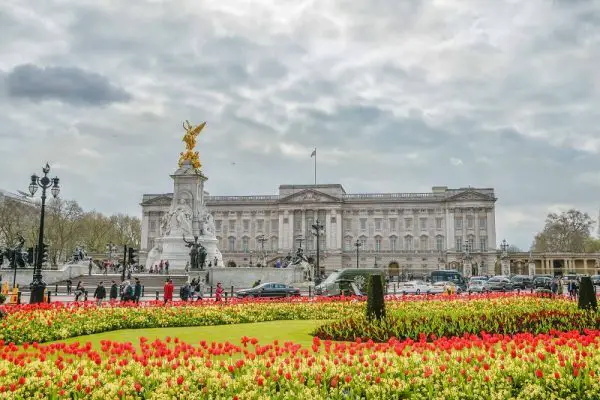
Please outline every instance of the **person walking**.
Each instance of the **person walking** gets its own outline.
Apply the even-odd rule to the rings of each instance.
[[[66,284],[67,295],[71,295],[72,287],[72,283],[71,279],[67,279]]]
[[[89,260],[88,271],[88,275],[90,276],[92,275],[93,263],[93,259],[91,259]]]
[[[221,302],[224,293],[224,289],[222,287],[221,282],[218,282],[216,290],[215,295],[216,302]]]
[[[140,282],[139,278],[135,278],[134,297],[134,302],[137,304],[139,304],[139,302],[141,295],[142,290],[142,286]]]
[[[85,289],[82,282],[80,281],[79,281],[76,287],[75,292],[75,302],[78,302],[80,297],[84,295],[85,291]]]
[[[165,274],[168,275],[169,275],[169,262],[170,261],[166,260],[164,266],[165,264]]]
[[[167,279],[163,289],[164,305],[165,303],[166,306],[167,302],[172,302],[173,298],[174,286],[171,280],[172,279]]]
[[[118,286],[114,280],[113,279],[112,284],[110,290],[109,298],[111,302],[116,300],[118,297]]]
[[[106,289],[103,285],[103,282],[101,281],[96,288],[94,294],[94,298],[96,299],[98,307],[99,305],[100,307],[103,300],[106,296]]]

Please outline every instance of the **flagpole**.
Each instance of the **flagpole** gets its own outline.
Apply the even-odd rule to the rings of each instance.
[[[314,184],[316,187],[317,183],[317,158],[316,149],[315,147],[314,171]]]

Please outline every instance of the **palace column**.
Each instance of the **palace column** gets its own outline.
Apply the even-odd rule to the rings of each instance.
[[[278,236],[278,247],[280,251],[285,249],[284,242],[284,214],[281,210],[279,213],[279,217]]]
[[[307,229],[306,226],[306,210],[304,209],[302,209],[301,214],[301,234],[303,237],[305,241],[304,242],[306,248],[307,239],[308,241],[309,239],[309,238],[304,236],[306,236]]]
[[[343,244],[342,232],[343,216],[342,210],[337,210],[336,214],[337,230],[337,238],[335,248],[336,246],[336,250],[342,250]]]
[[[325,217],[326,220],[324,225],[325,227],[325,231],[324,233],[326,236],[325,246],[327,250],[331,248],[332,246],[332,240],[331,242],[332,237],[331,220],[333,214],[333,210],[326,210]]]
[[[295,236],[294,238],[295,232],[295,227],[294,222],[295,210],[290,210],[289,213],[288,220],[289,232],[289,236],[288,234],[290,244],[289,248],[294,249],[295,245]]]
[[[445,210],[446,228],[446,244],[445,248],[448,250],[454,248],[454,234],[455,230],[454,223],[454,213],[452,212],[448,209]]]

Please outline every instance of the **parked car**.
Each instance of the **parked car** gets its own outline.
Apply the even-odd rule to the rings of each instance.
[[[455,283],[451,281],[439,281],[430,286],[429,294],[438,294],[451,292],[459,295],[462,291],[461,287]]]
[[[516,275],[511,278],[511,279],[514,289],[522,289],[522,290],[531,288],[533,285],[533,280],[530,276],[524,275]]]
[[[406,282],[399,286],[399,291],[403,294],[416,294],[416,295],[429,293],[431,289],[431,285],[424,281],[420,280],[416,280],[412,281]]]
[[[486,281],[484,285],[484,291],[500,291],[504,292],[508,291],[512,291],[514,287],[511,281],[507,277],[503,276],[495,276]]]
[[[533,284],[535,289],[549,289],[551,288],[552,278],[547,276],[539,276],[534,279],[534,280]]]
[[[253,297],[266,297],[270,298],[281,297],[300,296],[300,289],[285,284],[279,283],[263,283],[253,288],[247,289],[238,290],[236,293],[236,297],[240,298]]]
[[[591,276],[592,283],[597,286],[600,286],[600,275],[595,275]]]
[[[369,268],[358,269],[350,268],[336,271],[330,274],[325,280],[315,287],[315,294],[326,296],[353,295],[357,294],[355,288],[363,294],[366,292],[366,282],[370,275],[378,275],[383,277],[384,273],[381,269]]]
[[[470,281],[467,289],[469,293],[483,293],[487,290],[485,290],[485,286],[486,280],[478,279]]]
[[[484,282],[488,280],[489,278],[485,276],[473,276],[469,279],[469,283],[473,282],[474,281],[482,281]]]

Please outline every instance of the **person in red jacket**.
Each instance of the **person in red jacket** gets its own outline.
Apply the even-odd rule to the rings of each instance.
[[[222,299],[224,291],[220,282],[218,282],[215,294],[216,301],[218,302],[222,301]]]
[[[167,280],[164,286],[164,304],[173,300],[173,298],[174,286],[171,280],[172,279],[167,279]]]

